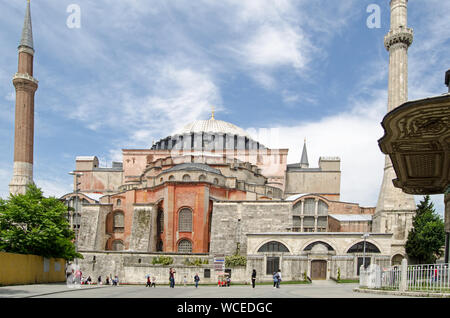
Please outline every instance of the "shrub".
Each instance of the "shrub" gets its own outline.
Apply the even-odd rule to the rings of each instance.
[[[173,264],[173,258],[168,256],[160,256],[158,257],[154,257],[152,261],[152,263],[153,265],[158,264],[165,265],[169,265]]]
[[[228,267],[246,266],[246,263],[247,261],[245,256],[235,255],[231,256],[227,256],[225,259],[225,266]]]
[[[201,266],[203,264],[208,264],[208,260],[207,259],[203,260],[200,258],[196,258],[192,260],[188,258],[186,258],[184,262],[185,265],[192,266]]]

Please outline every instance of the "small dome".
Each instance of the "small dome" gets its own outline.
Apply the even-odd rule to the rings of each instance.
[[[251,138],[243,129],[233,124],[224,121],[211,118],[212,119],[206,120],[198,120],[192,123],[188,124],[182,129],[178,131],[172,135],[181,135],[195,133],[200,133],[223,134],[243,136],[249,138]]]

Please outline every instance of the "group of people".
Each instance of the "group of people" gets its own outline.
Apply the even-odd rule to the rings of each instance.
[[[118,286],[119,282],[119,279],[117,275],[116,274],[114,278],[113,279],[111,273],[110,276],[106,276],[105,285],[107,285]],[[102,279],[100,275],[98,278],[98,284],[101,285],[102,285]]]
[[[278,271],[273,273],[273,288],[280,288],[280,284],[282,280],[281,270],[279,268]],[[176,271],[171,267],[169,270],[169,287],[174,289],[175,285],[175,275]],[[156,277],[149,274],[146,277],[146,287],[156,287]],[[222,280],[219,280],[219,287],[225,286],[229,287],[231,282],[230,276],[226,275],[226,278]],[[256,284],[256,278],[257,274],[254,268],[251,276],[252,288],[255,288]],[[194,280],[195,288],[198,288],[200,278],[197,272],[193,278]],[[183,282],[184,286],[187,287],[187,278],[184,274]]]
[[[150,275],[146,275],[147,280],[146,287],[154,287],[155,289],[156,285],[156,277],[154,276],[153,275],[150,279]]]
[[[279,268],[277,272],[273,272],[273,287],[276,288],[280,288],[280,284],[282,280],[281,271]],[[256,282],[256,276],[257,274],[255,269],[253,269],[251,279],[252,284],[252,288],[255,288]]]
[[[156,277],[149,274],[147,275],[146,276],[146,287],[156,287]],[[169,271],[169,287],[174,289],[175,285],[175,275],[176,271],[172,268],[170,268]],[[200,279],[200,278],[197,272],[194,277],[194,283],[196,288],[198,288],[198,286]],[[187,278],[185,274],[183,281],[185,287],[186,285],[187,287]]]
[[[93,282],[91,276],[89,276],[86,278],[84,277],[82,272],[81,269],[77,268],[69,268],[65,271],[67,275],[66,280],[69,285],[89,285],[93,284]],[[114,278],[113,279],[111,273],[108,278],[108,276],[106,276],[105,286],[106,285],[118,286],[119,280],[118,276],[116,274]],[[103,285],[102,277],[100,275],[97,279],[97,285]]]

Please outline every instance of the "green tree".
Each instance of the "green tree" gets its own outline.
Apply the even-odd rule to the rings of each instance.
[[[0,251],[23,254],[32,254],[47,257],[62,258],[68,260],[72,260],[75,258],[82,258],[82,255],[76,252],[75,247],[73,243],[74,235],[66,218],[67,214],[67,207],[60,201],[53,197],[47,198],[43,196],[43,192],[33,184],[28,186],[25,194],[11,195],[8,200],[4,200],[0,199]]]
[[[445,243],[445,239],[444,222],[435,211],[433,203],[429,201],[431,196],[427,195],[417,206],[416,214],[413,219],[413,227],[409,232],[407,241],[405,247],[406,252],[409,257],[421,264],[428,264],[435,263],[436,260],[444,254],[442,248]]]

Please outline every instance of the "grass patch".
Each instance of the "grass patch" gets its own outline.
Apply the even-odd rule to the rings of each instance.
[[[343,279],[341,280],[336,280],[336,283],[359,283],[359,280]]]

